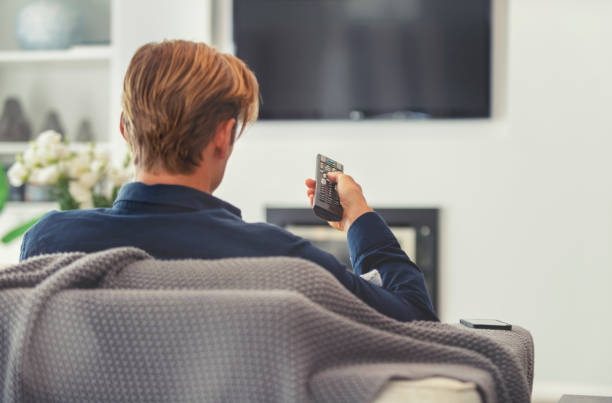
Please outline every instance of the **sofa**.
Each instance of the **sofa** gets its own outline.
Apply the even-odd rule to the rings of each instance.
[[[402,323],[385,317],[352,295],[324,269],[306,260],[281,257],[208,260],[158,260],[135,248],[120,248],[92,254],[72,253],[38,256],[0,271],[0,341],[2,402],[154,402],[249,401],[272,402],[393,402],[397,401],[476,402],[529,402],[533,377],[533,341],[529,332],[515,325],[511,331],[474,330],[455,325],[427,322]]]

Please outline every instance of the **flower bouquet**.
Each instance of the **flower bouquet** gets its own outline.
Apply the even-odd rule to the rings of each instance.
[[[75,147],[67,142],[63,141],[59,133],[52,131],[46,131],[30,144],[24,153],[16,156],[16,161],[10,168],[7,173],[9,181],[13,186],[21,186],[25,184],[43,186],[49,186],[52,190],[53,198],[58,202],[60,210],[84,209],[98,207],[110,207],[117,195],[119,188],[130,180],[132,176],[131,162],[128,154],[121,167],[111,166],[108,152],[92,143],[84,147]],[[40,218],[37,218],[11,231],[2,238],[3,243],[9,242],[22,234]]]

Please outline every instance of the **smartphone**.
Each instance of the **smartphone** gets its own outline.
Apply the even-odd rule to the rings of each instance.
[[[498,320],[492,319],[460,319],[460,323],[467,327],[479,329],[488,329],[507,330],[511,330],[512,326],[509,324]]]

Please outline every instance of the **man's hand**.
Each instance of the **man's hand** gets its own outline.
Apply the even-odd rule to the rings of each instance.
[[[340,202],[343,208],[343,216],[340,222],[329,222],[330,226],[338,230],[346,232],[352,223],[363,214],[374,210],[368,205],[363,194],[361,186],[349,175],[339,172],[327,172],[327,178],[337,184],[337,189],[339,196]],[[311,208],[313,204],[316,182],[309,177],[306,181],[307,191],[307,195],[310,201]]]

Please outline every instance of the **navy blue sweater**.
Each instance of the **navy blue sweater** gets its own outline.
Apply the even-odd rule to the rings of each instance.
[[[332,255],[316,247],[312,243],[276,226],[264,223],[248,223],[242,220],[240,209],[209,194],[187,187],[172,185],[150,185],[134,182],[123,186],[112,208],[50,212],[26,233],[21,248],[21,260],[40,254],[75,251],[94,252],[116,247],[127,246],[139,247],[157,259],[203,258],[208,259],[235,257],[280,256],[300,257],[316,263],[328,270],[352,293],[383,314],[402,321],[417,320],[438,320],[426,289],[422,272],[401,249],[395,237],[377,213],[365,213],[350,226],[347,236],[354,273],[350,271]],[[359,276],[374,269],[379,271],[383,286],[376,285]]]

